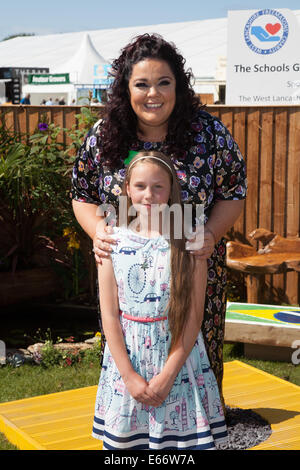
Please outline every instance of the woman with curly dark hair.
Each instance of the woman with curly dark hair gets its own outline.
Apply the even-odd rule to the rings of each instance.
[[[181,187],[182,203],[195,205],[203,204],[205,219],[203,247],[192,253],[207,260],[208,269],[206,302],[202,330],[206,349],[222,395],[223,358],[222,353],[223,349],[226,303],[225,234],[233,225],[242,212],[246,190],[245,164],[237,145],[222,122],[205,111],[194,93],[191,82],[192,73],[185,70],[185,61],[174,45],[155,34],[144,34],[134,39],[122,50],[120,55],[112,64],[113,83],[109,92],[104,118],[96,124],[87,136],[79,152],[74,166],[72,195],[74,213],[80,224],[93,241],[96,262],[101,264],[101,259],[109,255],[111,240],[103,218],[98,216],[97,205],[107,202],[118,208],[126,167],[137,151],[145,150],[158,150],[169,156],[174,164]]]
[[[164,138],[165,143],[164,147],[170,153],[174,153],[178,156],[184,156],[186,149],[193,143],[189,133],[191,121],[198,111],[200,103],[191,86],[192,73],[184,69],[185,61],[175,48],[158,36],[143,35],[137,38],[135,42],[125,47],[120,57],[113,62],[111,72],[114,79],[111,89],[109,102],[106,107],[106,116],[102,128],[101,138],[102,144],[105,149],[105,159],[114,165],[119,162],[128,152],[132,143],[140,135],[139,117],[132,106],[130,88],[130,81],[134,65],[142,63],[150,58],[165,62],[170,70],[174,82],[176,95],[174,106],[167,118],[168,122],[167,132],[162,129],[162,135],[157,136]],[[140,92],[145,88],[145,84],[139,82],[136,86]],[[159,86],[163,89],[167,85],[163,83]]]

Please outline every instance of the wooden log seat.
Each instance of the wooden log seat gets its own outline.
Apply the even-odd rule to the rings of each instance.
[[[260,294],[264,279],[264,274],[274,274],[283,273],[289,271],[295,271],[300,272],[300,238],[285,238],[275,233],[259,227],[249,234],[250,239],[260,242],[263,247],[257,250],[252,246],[233,241],[227,242],[227,257],[226,259],[228,267],[242,272],[246,274],[247,294],[247,302],[254,303],[259,303],[260,299]]]

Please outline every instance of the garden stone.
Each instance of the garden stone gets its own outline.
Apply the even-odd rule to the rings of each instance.
[[[90,344],[83,342],[80,342],[76,343],[61,343],[55,344],[53,345],[55,349],[58,349],[64,351],[70,352],[74,352],[83,351],[88,349],[92,349],[93,345],[94,344]],[[28,350],[30,354],[35,355],[33,354],[38,354],[42,351],[40,350],[46,345],[43,343],[37,343],[33,345],[31,345],[26,349]]]
[[[65,351],[73,351],[75,352],[87,350],[92,348],[92,345],[88,344],[84,342],[79,342],[77,343],[62,343],[54,344],[54,348],[59,349]]]
[[[98,337],[100,336],[95,336],[93,337],[86,340],[85,339],[85,343],[93,345],[98,342],[100,338]]]
[[[26,358],[29,359],[31,357],[31,353],[26,349],[20,348],[8,348],[6,351],[6,355],[11,355],[18,354],[22,355]]]
[[[44,345],[44,343],[35,343],[37,344],[30,345],[27,349],[28,352],[33,355],[39,353],[40,353],[41,349]]]

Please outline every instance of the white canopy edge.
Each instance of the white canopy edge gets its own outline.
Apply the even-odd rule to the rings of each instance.
[[[75,88],[73,84],[68,84],[46,85],[34,85],[28,84],[23,86],[23,90],[22,88],[24,94],[31,93],[40,93],[47,94],[47,93],[60,95],[62,93],[66,93],[73,92]]]

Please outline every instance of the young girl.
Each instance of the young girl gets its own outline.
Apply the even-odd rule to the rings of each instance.
[[[223,441],[227,436],[227,432],[217,384],[206,353],[201,332],[207,272],[206,260],[198,260],[185,250],[185,238],[174,238],[174,226],[179,220],[171,219],[169,235],[164,232],[163,207],[181,204],[181,192],[171,160],[158,152],[139,152],[128,165],[123,190],[138,217],[127,227],[116,227],[112,236],[117,242],[113,247],[110,259],[104,259],[98,269],[103,329],[107,340],[96,400],[93,436],[103,441],[103,450],[178,449],[215,449],[215,443]],[[154,221],[153,208],[160,208]]]

